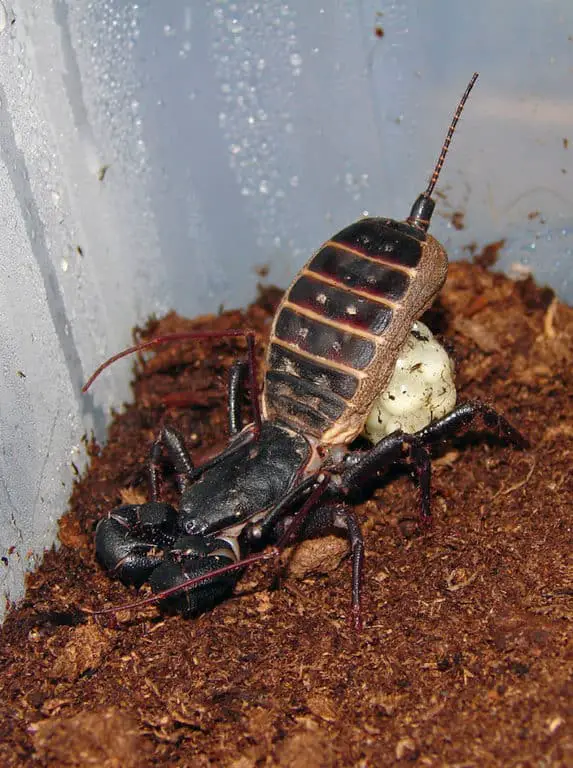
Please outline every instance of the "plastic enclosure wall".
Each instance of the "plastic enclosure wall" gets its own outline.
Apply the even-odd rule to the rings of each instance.
[[[474,69],[482,75],[469,101],[442,175],[432,231],[456,258],[467,244],[507,239],[500,266],[519,275],[530,270],[571,301],[573,252],[572,133],[573,4],[568,0],[543,4],[532,0],[484,0],[471,6],[451,0],[440,3],[312,0],[123,2],[119,0],[0,0],[0,338],[2,357],[0,393],[0,588],[12,601],[23,595],[23,575],[53,542],[73,481],[72,463],[84,467],[81,437],[93,430],[102,439],[109,409],[127,399],[130,362],[117,365],[98,381],[90,396],[81,397],[80,386],[100,361],[129,343],[132,325],[172,307],[191,315],[244,304],[255,295],[256,266],[270,265],[270,282],[286,286],[301,263],[328,236],[367,212],[402,219],[425,184],[457,101]],[[453,211],[463,211],[465,228],[459,232],[450,223]]]

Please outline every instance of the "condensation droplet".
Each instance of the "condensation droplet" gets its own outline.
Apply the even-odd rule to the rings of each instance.
[[[189,41],[185,41],[182,45],[180,50],[179,53],[180,58],[186,58],[191,50],[191,42]]]
[[[67,260],[68,259],[63,258],[61,261],[61,268],[64,273],[68,271],[69,264]]]
[[[259,185],[259,190],[261,194],[269,194],[270,188],[269,182],[266,180],[262,180]]]
[[[299,183],[299,177],[296,175],[295,175],[290,178],[290,183],[291,187],[295,188],[298,187]]]
[[[291,66],[298,68],[302,65],[302,56],[298,53],[295,53],[291,54],[290,59]]]

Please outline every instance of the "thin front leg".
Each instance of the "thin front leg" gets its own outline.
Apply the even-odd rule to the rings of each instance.
[[[255,438],[259,440],[261,429],[261,415],[259,399],[255,339],[255,332],[248,330],[229,330],[225,331],[202,331],[167,334],[132,346],[112,356],[98,367],[81,389],[84,394],[104,370],[118,360],[136,352],[140,352],[162,344],[204,339],[245,338],[247,343],[248,363],[248,376]]]

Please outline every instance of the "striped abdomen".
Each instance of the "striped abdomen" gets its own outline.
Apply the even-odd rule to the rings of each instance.
[[[441,245],[432,237],[407,224],[386,219],[371,218],[361,220],[341,231],[317,251],[297,276],[279,306],[274,322],[267,356],[262,409],[266,418],[281,421],[327,444],[347,443],[360,433],[374,398],[383,390],[392,374],[398,353],[407,338],[412,324],[431,303],[445,280],[447,269],[447,256]]]

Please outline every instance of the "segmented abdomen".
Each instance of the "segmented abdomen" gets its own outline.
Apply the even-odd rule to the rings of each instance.
[[[325,443],[347,443],[360,432],[373,399],[385,386],[393,371],[397,353],[407,337],[412,323],[429,304],[443,283],[447,268],[447,258],[444,250],[434,239],[406,224],[386,219],[372,218],[359,221],[341,231],[319,249],[297,276],[281,302],[274,321],[266,363],[263,409],[266,418],[281,421]]]

